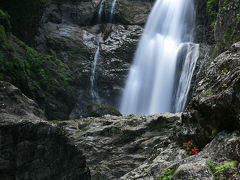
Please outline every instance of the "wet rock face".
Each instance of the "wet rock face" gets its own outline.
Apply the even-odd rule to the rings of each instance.
[[[24,96],[19,89],[8,83],[0,81],[0,86],[0,158],[0,179],[15,179],[24,180],[37,179],[41,180],[60,179],[81,179],[86,180],[90,179],[90,174],[86,164],[85,158],[82,154],[67,137],[65,132],[41,118],[44,118],[43,114],[34,101],[31,100]]]
[[[36,36],[36,46],[38,50],[47,54],[51,54],[62,60],[62,61],[68,65],[74,77],[74,82],[78,89],[78,101],[69,118],[75,118],[79,116],[81,110],[89,103],[94,103],[90,95],[90,81],[91,71],[98,42],[100,42],[100,51],[99,53],[95,76],[95,87],[97,90],[100,97],[100,103],[112,106],[117,107],[119,103],[119,99],[121,95],[125,80],[136,49],[137,43],[143,30],[142,26],[134,25],[117,25],[107,24],[88,26],[81,26],[75,22],[67,20],[66,15],[62,16],[58,15],[63,21],[54,21],[49,17],[52,17],[53,10],[51,11],[47,8],[42,20],[42,25],[39,31],[39,36]],[[65,6],[64,2],[58,2],[61,4],[53,7],[60,9]],[[49,7],[53,6],[51,3]]]
[[[211,24],[210,20],[208,16],[207,9],[207,0],[194,0],[195,5],[196,19],[195,24],[194,41],[198,43],[214,44],[214,33],[212,27],[211,29]]]
[[[113,20],[114,23],[118,23],[128,25],[144,25],[147,20],[149,14],[153,5],[154,1],[155,0],[117,0],[116,3],[114,15]],[[104,8],[105,16],[110,14],[110,12],[112,4],[112,0],[106,0],[105,6]],[[107,19],[108,19],[108,17],[104,17]],[[109,20],[105,21],[108,22],[109,22]]]
[[[202,127],[209,132],[214,129],[218,129],[219,130],[227,128],[239,128],[240,122],[239,116],[240,112],[240,91],[239,87],[240,81],[240,73],[239,69],[240,65],[240,42],[233,44],[229,50],[221,54],[212,61],[206,61],[207,65],[205,71],[205,75],[202,80],[198,83],[196,91],[193,97],[191,106],[192,108],[190,111],[191,117],[199,122]]]
[[[216,43],[216,48],[215,50],[217,54],[218,54],[226,50],[231,47],[232,44],[238,41],[240,41],[240,30],[239,32],[240,26],[240,2],[237,0],[231,0],[227,1],[223,0],[219,0],[219,10],[217,19],[216,24],[214,30],[214,35]]]

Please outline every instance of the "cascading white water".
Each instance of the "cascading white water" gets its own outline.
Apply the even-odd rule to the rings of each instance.
[[[174,104],[173,112],[180,112],[184,110],[187,100],[189,91],[191,84],[192,77],[195,67],[199,54],[199,46],[198,44],[188,43],[184,43],[183,42],[182,47],[185,48],[186,52],[184,52],[183,63],[179,62],[177,68],[177,73],[181,72],[181,75],[179,80],[176,76],[175,87],[175,88],[177,91],[174,98],[172,103]]]
[[[137,114],[150,114],[164,112],[174,112],[181,111],[184,109],[191,81],[192,76],[198,56],[198,44],[191,43],[193,40],[193,32],[195,16],[194,4],[192,0],[157,0],[153,8],[149,17],[133,61],[123,94],[121,105],[121,112],[124,114],[136,113]]]
[[[111,22],[112,22],[114,13],[114,11],[116,3],[117,0],[113,0],[112,7],[111,8],[110,21]]]

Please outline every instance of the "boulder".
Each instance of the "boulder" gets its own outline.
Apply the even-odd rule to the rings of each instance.
[[[240,91],[239,87],[240,81],[240,73],[239,69],[240,65],[240,42],[239,42],[232,45],[230,49],[221,54],[212,61],[211,62],[211,58],[206,60],[204,66],[204,70],[201,76],[203,77],[197,85],[192,100],[188,109],[188,118],[198,123],[204,129],[206,136],[210,136],[213,130],[234,129],[240,129],[240,97]]]
[[[36,103],[32,100],[23,95],[19,89],[7,82],[0,81],[0,158],[0,179],[6,180],[8,179],[31,180],[29,179],[50,180],[78,179],[89,180],[90,178],[90,173],[88,167],[87,169],[85,158],[80,150],[76,148],[75,144],[67,137],[67,133],[59,128],[57,126],[46,121],[42,111],[41,111]]]
[[[146,159],[151,158],[152,154],[155,154],[156,149],[161,149],[173,143],[173,131],[171,130],[176,122],[180,119],[180,114],[171,114],[167,113],[165,114],[161,114],[149,116],[140,116],[136,115],[122,116],[111,116],[109,115],[102,117],[95,118],[91,117],[78,119],[67,121],[61,121],[55,122],[56,124],[69,132],[71,137],[84,154],[91,172],[91,179],[95,180],[100,179],[108,180],[117,179],[142,164]]]
[[[109,115],[122,116],[120,112],[116,109],[112,107],[102,105],[98,104],[89,104],[83,111],[81,114],[81,117],[101,117],[105,115]]]

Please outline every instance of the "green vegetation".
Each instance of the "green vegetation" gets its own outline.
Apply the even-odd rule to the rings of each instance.
[[[0,25],[4,26],[6,29],[6,31],[10,31],[11,30],[10,17],[8,14],[0,9]]]
[[[13,48],[8,42],[7,37],[4,26],[2,25],[0,25],[0,46],[5,50],[12,50]]]
[[[219,8],[218,3],[219,5],[219,0],[207,0],[207,11],[208,15],[211,25],[211,26],[213,29],[216,23],[217,16]]]
[[[196,156],[198,153],[198,149],[191,141],[187,141],[189,142],[183,143],[183,148],[185,149],[186,155],[190,156],[195,154]]]
[[[220,173],[232,167],[233,167],[237,166],[238,162],[239,161],[233,160],[235,161],[231,161],[226,163],[222,165],[217,166],[217,163],[213,161],[209,161],[208,164],[208,165],[210,169],[214,175],[214,178],[217,180],[217,179],[221,179],[221,177],[219,177],[219,173]]]
[[[228,69],[226,67],[222,70],[221,74],[222,72],[223,75],[228,73]]]
[[[135,117],[135,114],[132,114],[128,115],[128,118],[131,119]]]
[[[118,110],[114,108],[109,106],[105,106],[100,104],[96,104],[92,103],[94,104],[88,104],[86,110],[87,108],[87,111],[88,115],[92,115],[93,117],[96,116],[96,117],[104,115],[107,111],[108,114],[115,115],[121,115],[121,114]]]
[[[231,0],[224,0],[224,6],[226,6],[231,2],[233,1]]]
[[[60,60],[55,58],[51,56],[46,56],[39,53],[34,49],[30,47],[13,35],[11,31],[5,31],[11,29],[9,18],[8,14],[0,10],[0,74],[0,80],[8,81],[9,82],[21,89],[21,91],[29,97],[37,101],[42,109],[46,110],[46,102],[49,96],[55,97],[59,101],[64,101],[64,95],[71,95],[73,91],[72,86],[69,84],[72,82],[72,78],[69,67]],[[61,94],[62,95],[58,95],[57,92]]]
[[[162,180],[171,180],[175,172],[175,171],[176,170],[172,169],[167,172],[161,175],[160,175],[159,179]]]
[[[227,84],[224,83],[222,86],[223,88],[227,88],[228,87]]]
[[[1,3],[1,7],[3,10],[8,12],[11,18],[12,29],[14,34],[21,38],[26,38],[33,32],[35,27],[37,27],[37,23],[38,23],[41,17],[42,9],[43,6],[46,2],[46,0],[6,0],[2,2]],[[2,14],[0,10],[0,17],[1,15]],[[9,15],[8,18],[9,20]]]
[[[212,95],[214,93],[210,90],[208,91],[207,92],[206,90],[205,95]]]
[[[70,76],[68,67],[59,60],[51,57],[47,57],[40,54],[37,51],[18,40],[16,43],[20,43],[20,44],[24,49],[25,53],[21,55],[17,55],[9,59],[4,61],[2,60],[1,67],[2,71],[0,73],[0,77],[7,76],[11,78],[12,83],[19,87],[23,90],[27,91],[26,87],[27,79],[28,78],[32,79],[36,84],[37,89],[42,89],[48,91],[52,91],[49,85],[55,82],[53,78],[54,77],[60,80],[64,83],[64,85],[68,86],[68,81],[70,80]],[[2,49],[6,49],[7,46],[1,43]],[[50,74],[49,69],[54,70],[54,74]],[[7,39],[4,39],[5,44],[8,42]],[[2,58],[3,60],[4,56],[1,54]],[[15,39],[16,41],[16,36]]]
[[[240,6],[237,8],[233,8],[234,1],[232,0],[225,0],[223,6],[224,4],[224,8],[222,10],[221,8],[222,14],[231,15],[231,19],[229,19],[229,23],[222,22],[227,26],[222,26],[224,33],[223,37],[218,41],[216,46],[219,52],[220,53],[227,49],[228,48],[234,43],[240,40]],[[230,11],[228,10],[229,8],[230,10]]]
[[[214,139],[214,137],[218,134],[218,130],[217,129],[213,129],[210,136],[209,137],[210,139]]]

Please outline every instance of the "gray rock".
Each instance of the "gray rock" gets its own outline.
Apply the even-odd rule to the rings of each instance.
[[[90,179],[90,174],[86,164],[85,158],[82,153],[67,136],[67,132],[65,132],[56,126],[44,120],[43,112],[39,110],[37,104],[32,100],[23,95],[19,89],[8,83],[0,81],[0,158],[0,179],[11,179],[28,180],[32,179],[47,180],[81,179],[86,180]]]
[[[79,113],[79,117],[101,117],[105,115],[109,115],[122,116],[122,115],[119,111],[112,107],[100,105],[101,104],[89,104],[81,113],[80,115]]]
[[[95,86],[98,90],[98,93],[100,97],[101,104],[106,104],[112,106],[117,107],[119,102],[119,96],[121,95],[125,80],[127,76],[129,67],[133,57],[138,41],[143,29],[139,26],[131,25],[133,26],[111,25],[98,25],[91,27],[81,27],[74,25],[47,23],[42,30],[42,36],[39,37],[38,42],[38,49],[44,52],[53,54],[58,58],[64,61],[70,68],[74,77],[79,93],[78,101],[69,118],[76,118],[79,113],[87,104],[96,102],[92,102],[90,94],[90,81],[91,67],[93,62],[99,36],[103,35],[100,39],[100,53],[98,58],[98,62],[95,75]]]
[[[58,126],[62,127],[69,131],[71,137],[82,151],[86,157],[87,163],[90,169],[92,179],[98,179],[111,180],[119,178],[128,172],[142,164],[147,158],[151,158],[157,153],[156,149],[163,149],[169,146],[176,147],[175,143],[171,144],[173,131],[171,130],[174,123],[180,119],[180,114],[163,114],[148,116],[131,115],[122,117],[114,116],[105,116],[101,118],[87,118],[62,122],[57,122]],[[177,149],[172,148],[172,152]]]
[[[74,81],[74,87],[78,88],[77,102],[70,115],[71,120],[77,117],[85,106],[91,103],[99,103],[93,101],[90,95],[90,78],[91,70],[98,42],[100,40],[100,51],[95,76],[95,87],[98,91],[100,97],[100,104],[109,105],[117,108],[119,104],[119,97],[121,96],[125,80],[136,49],[137,44],[142,33],[143,29],[140,25],[144,24],[153,2],[136,0],[132,1],[127,0],[121,1],[117,1],[114,16],[114,23],[121,23],[119,24],[97,24],[98,14],[98,10],[101,2],[99,0],[93,1],[88,0],[82,1],[58,1],[50,0],[45,6],[38,35],[35,38],[35,46],[41,53],[50,54],[58,58],[68,65],[72,73]],[[109,22],[110,13],[112,2],[111,0],[106,0],[103,7],[102,19],[102,23]],[[133,10],[129,7],[135,7]]]
[[[170,144],[166,147],[162,149],[159,149],[159,154],[153,159],[149,159],[145,161],[142,165],[128,173],[119,179],[129,179],[127,180],[136,179],[146,180],[153,179],[159,179],[160,175],[165,173],[172,169],[175,171],[173,175],[172,179],[177,180],[194,179],[199,180],[203,179],[210,180],[221,177],[223,179],[238,179],[240,176],[240,174],[237,167],[232,167],[226,168],[221,172],[217,173],[213,173],[209,165],[209,162],[213,162],[218,165],[222,165],[226,163],[234,160],[239,161],[239,156],[240,157],[238,152],[240,139],[239,132],[230,133],[226,132],[222,132],[216,136],[214,140],[205,147],[196,155],[191,156],[187,156],[184,154],[184,150],[174,144]]]
[[[214,129],[221,130],[227,128],[236,128],[240,127],[239,125],[240,119],[239,120],[240,108],[239,104],[240,102],[240,93],[239,88],[240,78],[239,80],[240,74],[239,68],[240,66],[240,47],[239,43],[235,43],[237,44],[232,45],[231,49],[221,54],[212,61],[206,61],[205,75],[201,81],[198,84],[192,100],[190,113],[191,112],[192,119],[195,119],[209,134]]]
[[[240,30],[239,32],[240,24],[239,14],[240,12],[240,4],[238,0],[230,0],[226,2],[225,0],[220,0],[219,3],[219,10],[216,23],[214,30],[214,36],[216,43],[215,52],[213,52],[217,55],[221,53],[231,47],[232,44],[238,41],[240,41]]]

